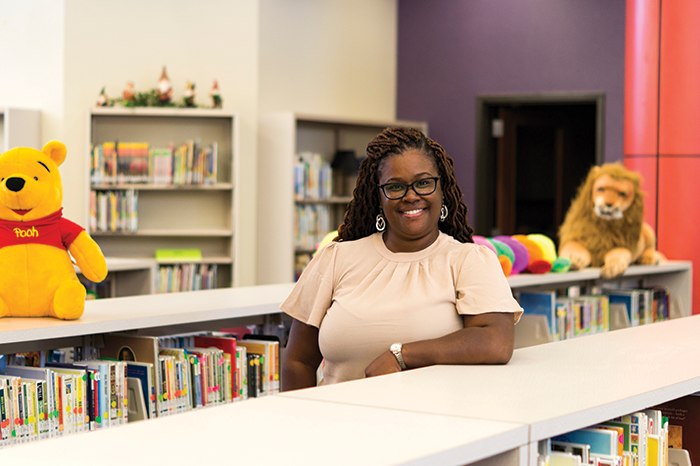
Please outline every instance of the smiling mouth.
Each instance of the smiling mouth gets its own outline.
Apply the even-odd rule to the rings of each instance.
[[[425,210],[424,208],[420,208],[422,209],[418,209],[407,211],[406,211],[401,212],[405,215],[415,215]]]
[[[30,209],[25,210],[21,209],[11,209],[17,214],[23,216],[29,212],[32,210]]]

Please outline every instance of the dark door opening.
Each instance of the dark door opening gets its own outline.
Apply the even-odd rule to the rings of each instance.
[[[592,166],[602,161],[602,95],[587,101],[520,101],[516,98],[510,101],[497,98],[495,102],[481,101],[477,150],[477,199],[475,232],[487,236],[539,233],[544,234],[557,241],[556,235],[578,187]]]

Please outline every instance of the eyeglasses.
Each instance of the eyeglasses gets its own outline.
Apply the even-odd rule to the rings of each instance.
[[[417,195],[424,196],[434,193],[437,187],[437,183],[440,177],[426,177],[409,184],[393,182],[378,186],[388,200],[398,200],[403,198],[407,193],[409,187],[412,188]]]

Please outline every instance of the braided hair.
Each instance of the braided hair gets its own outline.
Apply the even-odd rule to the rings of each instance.
[[[462,192],[457,183],[453,161],[441,146],[415,128],[388,127],[370,141],[367,147],[367,157],[361,162],[357,183],[350,203],[342,224],[334,241],[348,241],[362,238],[377,232],[375,222],[380,209],[379,171],[384,161],[389,157],[402,154],[407,150],[414,149],[431,158],[438,169],[443,195],[443,201],[449,212],[448,217],[439,223],[439,230],[451,236],[462,243],[471,243],[473,230],[467,223],[467,206],[462,200]]]

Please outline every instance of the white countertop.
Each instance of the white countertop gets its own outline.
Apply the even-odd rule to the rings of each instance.
[[[527,425],[476,420],[452,416],[445,416],[281,397],[276,395],[134,423],[119,427],[19,445],[0,450],[0,460],[5,464],[71,466],[92,459],[104,466],[131,464],[186,464],[292,465],[421,465],[459,465],[492,456],[503,451],[526,445],[528,434]]]
[[[375,378],[284,393],[279,396],[457,416],[488,420],[530,424],[530,440],[535,441],[580,428],[673,399],[700,388],[700,315],[516,350],[511,361],[504,366],[434,366]]]

